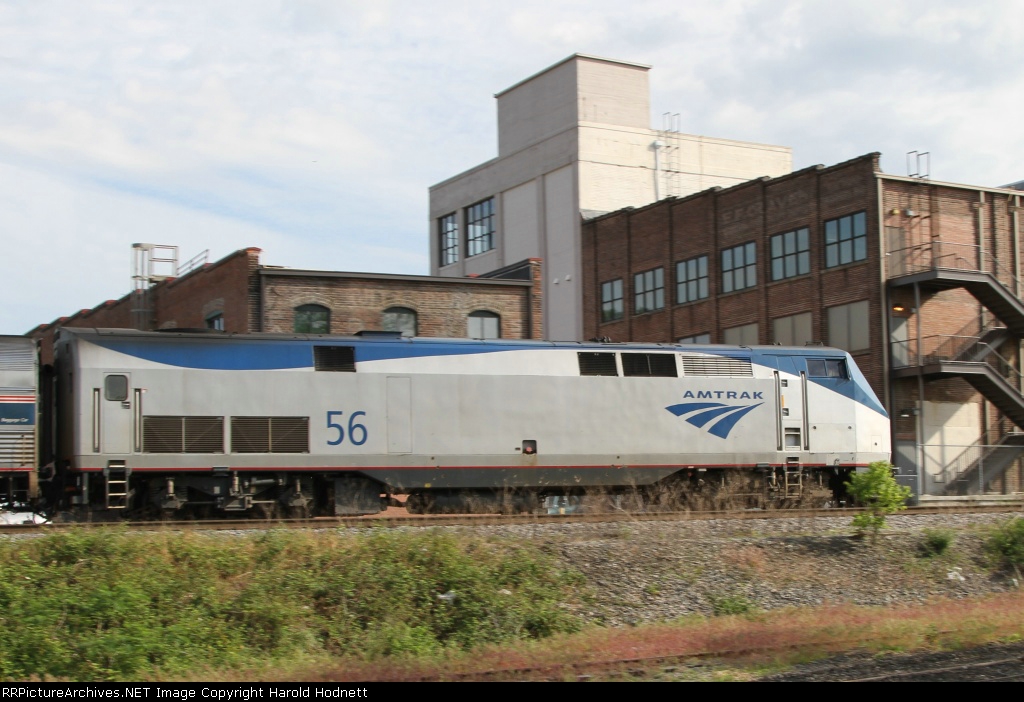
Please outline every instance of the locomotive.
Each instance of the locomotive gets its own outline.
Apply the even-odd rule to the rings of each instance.
[[[346,336],[62,328],[56,336],[53,367],[39,368],[32,339],[0,337],[0,465],[10,503],[25,499],[50,514],[136,518],[367,515],[401,503],[413,513],[536,511],[548,500],[592,496],[679,508],[727,504],[749,507],[812,505],[840,498],[851,471],[890,456],[888,416],[851,357],[842,350],[823,347],[742,346],[412,338],[382,331]]]

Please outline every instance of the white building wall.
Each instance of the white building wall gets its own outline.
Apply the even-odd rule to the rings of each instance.
[[[577,321],[582,319],[582,297],[579,274],[581,257],[579,241],[580,223],[579,213],[574,204],[576,179],[573,166],[567,166],[544,177],[545,231],[558,233],[546,238],[543,271],[545,276],[544,293],[544,322],[545,338],[552,340],[578,340],[583,331],[577,328]]]
[[[542,230],[544,219],[539,189],[543,183],[543,178],[538,178],[503,192],[502,242],[505,255],[506,265],[536,256],[536,252],[542,250]]]
[[[946,486],[946,479],[951,476],[943,476],[943,469],[953,461],[970,446],[977,441],[982,432],[979,404],[970,403],[934,402],[924,401],[923,406],[924,442],[924,494],[941,494]]]
[[[544,334],[549,339],[570,340],[582,337],[582,292],[579,281],[581,211],[608,212],[631,206],[641,206],[668,196],[682,196],[715,186],[725,187],[758,177],[783,175],[793,169],[790,148],[650,130],[648,66],[577,54],[497,94],[499,157],[433,186],[430,190],[430,254],[432,275],[459,276],[485,273],[533,256],[544,259]],[[495,250],[465,259],[465,208],[492,195],[496,200]],[[459,262],[440,268],[437,219],[453,212],[458,214],[462,244]],[[655,141],[662,142],[656,168]]]

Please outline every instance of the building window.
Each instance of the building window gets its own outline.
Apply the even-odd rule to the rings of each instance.
[[[776,281],[810,273],[809,237],[809,228],[801,228],[796,230],[773,236],[770,241],[771,261],[771,279]]]
[[[624,315],[623,284],[622,278],[607,282],[601,284],[601,323],[622,319]]]
[[[778,318],[773,321],[773,341],[778,344],[786,346],[803,346],[813,340],[812,333],[812,314],[810,312]]]
[[[869,329],[869,302],[865,300],[855,303],[828,308],[828,341],[830,346],[840,348],[850,352],[862,351],[870,348]]]
[[[676,271],[677,293],[677,303],[685,303],[707,298],[709,294],[708,277],[708,256],[700,256],[677,263]]]
[[[403,307],[392,307],[385,310],[382,315],[382,327],[383,331],[399,332],[404,336],[417,336],[417,313],[413,310]]]
[[[205,325],[207,329],[222,331],[225,329],[223,313],[216,313],[206,317],[205,321]]]
[[[681,338],[678,341],[679,344],[710,344],[710,334],[705,333]]]
[[[500,337],[500,316],[492,312],[479,310],[470,313],[468,317],[468,322],[467,326],[468,330],[467,337],[475,339],[495,339]]]
[[[749,346],[758,344],[759,335],[758,332],[758,324],[755,323],[731,328],[723,330],[723,339],[725,344]]]
[[[641,314],[664,308],[664,268],[659,268],[634,275],[634,293],[635,297],[634,314]]]
[[[446,266],[455,263],[459,260],[459,241],[457,217],[456,213],[452,213],[438,219],[438,228],[440,247],[440,266]]]
[[[307,304],[295,308],[293,331],[297,333],[325,334],[330,332],[330,310],[323,306],[315,304]]]
[[[751,242],[734,247],[722,251],[722,286],[723,294],[755,286],[757,282],[756,269],[756,245]]]
[[[478,255],[494,248],[494,198],[492,197],[472,205],[466,209],[467,243],[467,256]]]
[[[825,267],[833,267],[867,259],[866,219],[866,212],[861,212],[825,222]]]

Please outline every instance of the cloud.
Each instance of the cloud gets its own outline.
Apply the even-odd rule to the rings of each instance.
[[[427,273],[427,187],[492,158],[497,152],[494,94],[576,51],[651,64],[653,125],[660,126],[662,112],[678,113],[683,132],[793,146],[796,166],[836,163],[870,151],[882,151],[885,170],[903,174],[909,150],[930,151],[935,179],[996,185],[1024,178],[1018,158],[1024,140],[1016,126],[1024,45],[1018,39],[1024,6],[1016,0],[982,0],[969,6],[948,0],[817,2],[794,0],[639,0],[635,2],[522,0],[514,5],[448,0],[424,3],[407,0],[240,0],[175,2],[40,0],[0,3],[0,238],[15,251],[0,260],[0,296],[19,301],[0,314],[0,333],[15,333],[128,291],[129,246],[134,240],[179,245],[183,256],[209,248],[214,259],[245,246],[261,246],[266,263],[301,267]]]

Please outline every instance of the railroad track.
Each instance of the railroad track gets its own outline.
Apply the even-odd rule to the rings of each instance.
[[[484,515],[422,515],[388,514],[357,517],[323,517],[308,519],[273,519],[158,521],[120,521],[60,522],[40,524],[0,524],[0,534],[23,534],[81,528],[125,528],[139,530],[183,530],[226,531],[264,530],[268,528],[304,529],[457,526],[657,521],[794,519],[818,517],[851,517],[859,513],[859,508],[844,508],[723,511],[643,512],[611,512],[566,514]],[[900,515],[1015,513],[1024,512],[1024,501],[1003,503],[996,505],[933,505],[909,507]]]

